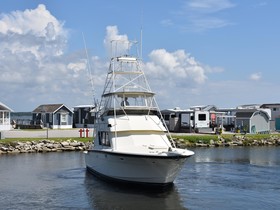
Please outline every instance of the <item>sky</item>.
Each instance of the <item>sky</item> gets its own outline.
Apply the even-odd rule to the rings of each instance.
[[[0,0],[0,101],[16,112],[27,111],[32,111],[41,104],[55,104],[62,103],[70,108],[79,105],[93,104],[93,98],[100,99],[108,68],[110,55],[107,48],[109,39],[123,39],[141,41],[142,30],[142,54],[144,71],[152,89],[156,94],[156,99],[160,109],[164,109],[178,107],[186,109],[192,106],[207,105],[214,105],[219,108],[232,108],[246,104],[280,103],[280,29],[279,25],[280,17],[280,0],[164,0],[158,1],[152,0],[117,0],[98,1],[94,0],[62,0],[58,1],[50,0]]]

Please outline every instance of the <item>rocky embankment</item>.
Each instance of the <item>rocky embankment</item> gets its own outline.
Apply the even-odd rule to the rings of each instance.
[[[4,143],[6,144],[0,142],[0,154],[32,153],[40,153],[51,152],[74,151],[86,151],[91,147],[92,143],[87,141],[86,143],[75,140],[70,140],[58,142],[56,141],[45,139],[46,140],[34,141],[27,141],[25,142],[17,141],[9,143]],[[214,138],[207,141],[203,140],[199,140],[194,142],[190,141],[186,138],[176,137],[172,139],[175,141],[176,147],[180,148],[195,147],[215,147],[238,146],[280,146],[280,136],[274,135],[270,135],[269,137],[261,139],[255,139],[251,137],[244,135],[239,136],[234,136],[231,138],[225,138],[222,136],[218,136],[218,138]]]
[[[91,142],[86,142],[88,143],[81,142],[74,140],[70,140],[58,142],[50,140],[42,140],[38,141],[33,141],[21,142],[19,141],[6,144],[2,144],[0,141],[0,155],[3,154],[18,153],[22,153],[51,152],[74,151],[84,151],[89,149],[91,145]]]
[[[225,138],[221,136],[218,136],[218,140],[213,138],[208,141],[200,140],[196,142],[191,142],[186,139],[178,138],[174,138],[175,143],[177,147],[181,148],[192,147],[216,147],[237,146],[280,146],[280,137],[275,135],[272,135],[267,138],[259,139],[255,139],[251,137],[244,135],[240,135],[242,136],[234,136],[231,138]]]

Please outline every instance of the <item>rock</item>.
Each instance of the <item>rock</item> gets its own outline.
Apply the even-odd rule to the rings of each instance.
[[[69,142],[68,141],[65,141],[61,142],[61,144],[64,148],[65,147],[69,146]]]
[[[22,149],[21,148],[20,153],[28,153],[28,150]]]
[[[59,143],[54,143],[53,146],[54,150],[55,149],[61,148],[61,144]]]
[[[63,151],[75,151],[75,147],[69,146],[61,148]]]
[[[9,150],[8,153],[19,153],[21,152],[17,149],[13,149],[15,150]]]
[[[73,142],[69,143],[69,145],[75,147],[80,146],[80,142]]]
[[[7,152],[8,150],[8,148],[4,146],[2,146],[1,149],[1,151]]]
[[[42,148],[42,152],[51,152],[52,150],[45,146],[43,147]]]
[[[207,147],[209,145],[202,143],[196,143],[196,146],[199,147]]]

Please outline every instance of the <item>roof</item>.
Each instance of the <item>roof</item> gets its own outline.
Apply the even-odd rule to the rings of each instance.
[[[31,112],[36,113],[43,113],[41,112],[50,113],[54,113],[61,109],[63,107],[64,107],[70,111],[70,112],[74,112],[65,105],[63,104],[44,104],[39,106]]]
[[[4,104],[0,102],[0,110],[3,111],[8,111],[12,112],[13,110]]]
[[[247,104],[238,106],[237,105],[237,109],[256,109],[260,108],[261,105],[259,104]]]
[[[93,108],[96,106],[92,105],[78,105],[76,106],[72,107],[74,108]]]
[[[267,116],[268,119],[270,119],[270,114],[266,111],[268,110],[252,109],[246,109],[244,110],[240,110],[236,112],[236,118],[251,118],[254,114],[258,112],[262,113]]]
[[[275,107],[275,106],[279,107],[280,105],[280,103],[269,103],[267,104],[263,104],[259,107],[262,108]]]
[[[189,109],[187,110],[183,110],[179,108],[181,107],[176,107],[173,109],[169,109],[161,110],[161,113],[167,114],[174,113],[193,113],[194,111]]]
[[[217,109],[218,108],[214,105],[208,105],[202,109],[204,110],[202,111],[216,111]]]
[[[251,117],[254,113],[256,110],[249,110],[245,112],[238,112],[240,111],[236,112],[236,117],[239,118],[251,118]]]

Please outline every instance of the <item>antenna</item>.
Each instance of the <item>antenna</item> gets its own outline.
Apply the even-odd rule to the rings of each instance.
[[[143,19],[143,10],[142,8],[141,15],[141,22],[140,37],[140,58],[142,61],[142,33]]]
[[[85,37],[84,39],[84,34],[82,33],[84,44],[86,54],[87,60],[87,67],[88,65],[87,71],[89,78],[91,86],[92,95],[93,97],[93,101],[94,105],[96,105],[95,102],[95,93],[93,81],[91,70],[91,67],[89,58],[87,49],[86,44]]]

